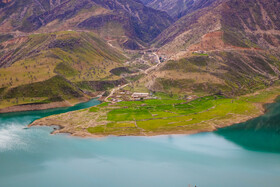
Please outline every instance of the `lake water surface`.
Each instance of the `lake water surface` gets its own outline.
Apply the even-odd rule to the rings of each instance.
[[[36,119],[50,115],[86,108],[100,103],[96,100],[66,108],[54,109],[50,110],[0,114],[0,187],[188,187],[189,184],[193,186],[204,187],[280,187],[280,103],[269,104],[267,114],[253,120],[222,129],[216,132],[196,134],[187,136],[183,135],[148,137],[111,137],[99,139],[88,139],[76,138],[65,135],[49,135],[53,128],[47,127],[33,127],[29,129],[24,129],[27,125]]]

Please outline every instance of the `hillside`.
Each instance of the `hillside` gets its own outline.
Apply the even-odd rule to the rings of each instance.
[[[10,32],[14,31],[29,32],[52,32],[66,30],[90,30],[98,34],[108,40],[115,41],[121,46],[126,48],[137,49],[143,47],[153,39],[172,23],[172,19],[166,13],[146,7],[140,2],[132,0],[121,1],[113,0],[99,1],[101,0],[82,0],[78,1],[74,0],[57,0],[53,1],[43,0],[13,0],[0,9],[0,32]]]
[[[280,4],[278,0],[271,1],[261,1],[259,0],[252,2],[241,0],[230,1],[226,0],[217,0],[211,4],[211,5],[184,16],[163,32],[158,36],[155,42],[156,46],[162,47],[162,51],[173,55],[179,52],[201,50],[215,50],[228,48],[230,49],[238,47],[245,48],[245,49],[252,48],[269,49],[279,47],[279,16],[280,18],[279,11]]]
[[[121,66],[125,58],[120,52],[111,47],[92,33],[86,32],[62,31],[46,34],[33,34],[4,41],[0,44],[1,48],[0,53],[1,54],[0,73],[1,82],[0,87],[0,94],[3,100],[2,103],[6,103],[6,105],[12,105],[19,101],[26,102],[31,102],[28,97],[37,102],[58,100],[59,101],[67,100],[86,96],[84,93],[85,90],[96,91],[93,87],[83,88],[81,83],[89,82],[93,81],[97,82],[102,80],[115,81],[121,78],[110,73],[111,69]],[[1,38],[9,38],[9,36],[3,37]],[[108,86],[115,86],[110,84]]]
[[[157,92],[162,92],[190,96],[190,95],[201,96],[209,94],[221,94],[230,97],[254,92],[257,90],[270,86],[279,79],[280,57],[279,53],[271,53],[256,51],[213,51],[202,54],[192,53],[185,57],[177,60],[171,60],[161,65],[159,69],[138,81],[138,86],[144,85],[150,90]]]
[[[280,6],[280,1],[254,1],[254,2],[242,0],[228,1],[217,0],[210,5],[188,14],[180,19],[167,29],[160,34],[155,41],[155,46],[160,47],[158,53],[163,56],[167,57],[171,60],[161,65],[156,72],[141,80],[139,85],[146,85],[150,90],[186,94],[221,93],[230,96],[245,94],[249,92],[253,92],[257,89],[267,87],[279,79],[280,47],[280,16],[279,12]]]

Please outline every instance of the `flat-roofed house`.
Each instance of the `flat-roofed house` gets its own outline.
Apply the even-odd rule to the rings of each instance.
[[[148,97],[149,95],[149,93],[136,93],[136,92],[132,94],[131,97],[135,100],[140,100]]]

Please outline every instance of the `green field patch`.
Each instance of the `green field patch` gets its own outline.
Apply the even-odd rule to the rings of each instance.
[[[144,100],[143,103],[145,103],[147,105],[160,105],[164,104],[163,100],[153,99],[151,100]]]
[[[192,118],[188,116],[183,116],[179,117],[175,117],[166,119],[157,119],[141,121],[137,121],[137,126],[147,131],[154,131],[158,129],[162,129],[164,128],[178,126],[179,121],[180,122],[183,122],[186,126],[185,122],[186,122],[193,119]]]
[[[117,107],[123,107],[109,110],[107,114],[107,120],[112,122],[100,128],[96,128],[93,132],[103,132],[103,134],[107,134],[121,135],[125,133],[131,134],[144,133],[158,133],[172,131],[180,132],[189,131],[194,131],[198,130],[203,131],[213,130],[215,128],[211,125],[215,124],[215,120],[223,120],[231,118],[236,115],[249,115],[256,112],[256,107],[247,100],[253,100],[263,98],[267,98],[269,94],[262,94],[238,99],[227,98],[217,95],[204,97],[188,102],[184,100],[167,99],[159,100],[130,101],[118,103],[117,105],[111,105]]]
[[[135,124],[130,122],[131,123],[127,122],[128,123],[124,122],[122,123],[111,123],[107,124],[107,128],[132,128],[136,127]]]
[[[154,106],[154,110],[159,111],[166,111],[166,110],[170,111],[174,110],[174,106],[172,105],[157,105],[159,106]]]
[[[119,103],[116,105],[121,106],[129,107],[134,106],[142,106],[140,105],[145,104],[144,101],[124,101]]]
[[[104,102],[98,105],[99,108],[106,107],[109,105],[109,102]]]
[[[187,100],[170,99],[148,99],[150,100],[136,101],[125,101],[118,103],[118,106],[132,107],[139,106],[149,105],[150,106],[167,105],[177,104],[181,103],[185,103],[186,101]]]
[[[140,133],[140,129],[136,128],[135,124],[134,123],[126,122],[122,123],[110,123],[106,125],[99,126],[93,127],[91,127],[87,129],[88,131],[89,132],[93,134],[103,134],[110,135],[108,134],[119,135],[131,135]]]
[[[103,124],[102,126],[90,127],[87,129],[88,132],[94,134],[100,134],[104,133],[105,129],[105,127]]]
[[[170,99],[174,99],[175,100],[179,98],[179,96],[178,95],[170,94],[162,92],[156,92],[154,95],[159,98],[163,100],[163,99],[167,99],[165,100]]]
[[[98,112],[99,110],[99,108],[95,107],[93,107],[89,109],[89,112]]]
[[[152,118],[151,112],[150,114],[149,111],[144,109],[139,109],[127,108],[125,109],[115,109],[111,111],[107,114],[107,119],[110,121],[131,121],[136,120],[147,119]]]
[[[170,112],[158,111],[150,111],[151,115],[152,113],[153,118],[164,118],[177,116],[180,114]]]

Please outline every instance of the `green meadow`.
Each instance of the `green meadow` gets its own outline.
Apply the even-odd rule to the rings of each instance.
[[[106,124],[98,125],[87,129],[89,133],[100,135],[149,135],[171,133],[177,133],[191,131],[208,131],[216,129],[215,122],[225,121],[240,116],[249,116],[258,113],[259,111],[255,104],[255,97],[262,98],[266,98],[273,93],[264,93],[258,96],[255,96],[235,98],[227,98],[223,96],[215,95],[203,97],[189,102],[185,100],[174,99],[172,98],[137,101],[128,101],[122,102],[112,105],[108,103],[104,103],[96,107],[93,107],[88,111],[100,113],[99,122],[106,122]]]

